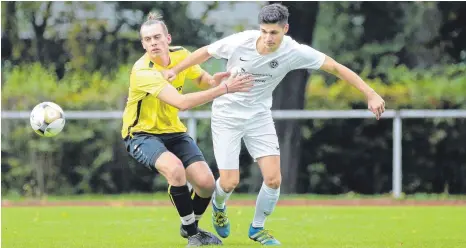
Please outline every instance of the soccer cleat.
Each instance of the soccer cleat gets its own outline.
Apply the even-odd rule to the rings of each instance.
[[[255,228],[250,225],[249,232],[249,238],[254,241],[258,242],[265,246],[278,246],[282,244],[270,234],[269,231],[262,228]]]
[[[214,235],[208,232],[203,231],[205,232],[198,232],[197,234],[188,237],[188,243],[187,247],[208,246],[206,245],[210,246],[217,245],[215,246],[222,245],[222,244],[221,240]]]
[[[224,209],[218,209],[212,202],[213,211],[212,215],[212,219],[213,225],[218,235],[222,237],[222,238],[226,238],[229,236],[230,232],[230,225],[226,212],[226,205]]]
[[[218,244],[222,244],[222,241],[216,236],[212,233],[204,230],[200,228],[198,228],[198,232],[199,232],[211,237],[213,241],[215,239]],[[189,237],[187,232],[183,227],[183,225],[180,225],[180,233],[181,237],[188,239],[187,238]]]
[[[186,239],[188,238],[188,234],[187,230],[184,229],[182,224],[180,224],[180,236]],[[201,232],[207,232],[203,230],[204,229],[198,228],[198,231]]]

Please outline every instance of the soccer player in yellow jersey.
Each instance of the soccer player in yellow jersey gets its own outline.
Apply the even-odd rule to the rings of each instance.
[[[178,111],[188,109],[211,101],[215,98],[228,93],[249,91],[251,87],[251,79],[248,75],[233,77],[227,72],[219,73],[211,76],[197,65],[188,68],[179,74],[176,80],[170,82],[166,81],[160,71],[173,67],[190,54],[184,47],[169,47],[171,37],[164,22],[158,16],[151,13],[148,19],[141,27],[140,32],[142,44],[146,52],[134,65],[131,72],[128,100],[123,115],[123,124],[121,132],[128,153],[140,163],[151,169],[155,169],[166,178],[169,184],[169,191],[170,197],[180,216],[182,224],[180,230],[181,235],[188,239],[188,246],[215,245],[222,244],[216,236],[197,227],[200,218],[208,206],[215,187],[214,177],[195,141],[186,133],[187,129],[180,120],[178,116]],[[182,91],[185,79],[191,79],[203,84],[212,88],[202,91],[183,95]],[[194,191],[193,199],[187,185],[187,180],[191,183]]]

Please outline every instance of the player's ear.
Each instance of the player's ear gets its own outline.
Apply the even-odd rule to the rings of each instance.
[[[172,40],[172,38],[170,34],[167,34],[167,38],[168,44],[171,44]]]
[[[285,24],[284,27],[284,34],[286,34],[288,32],[289,28],[289,24]]]

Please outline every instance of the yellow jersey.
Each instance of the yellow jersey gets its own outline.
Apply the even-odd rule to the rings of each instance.
[[[169,82],[165,80],[161,72],[163,70],[169,69],[184,60],[191,52],[182,47],[172,47],[169,49],[170,63],[169,67],[163,67],[153,62],[147,54],[143,55],[133,66],[130,77],[130,83],[127,102],[123,115],[123,124],[121,132],[122,137],[125,138],[139,132],[155,134],[186,132],[186,128],[179,118],[178,113],[178,109],[158,99],[157,96]],[[175,80],[171,83],[181,94],[186,79],[194,79],[198,78],[202,75],[203,71],[198,64],[189,68],[178,74]]]

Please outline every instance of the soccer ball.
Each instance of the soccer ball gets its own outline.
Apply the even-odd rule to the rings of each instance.
[[[61,132],[65,125],[65,117],[62,108],[58,105],[52,102],[42,102],[34,107],[30,115],[30,124],[32,128],[35,132],[41,136],[46,137],[52,137],[56,135]]]

